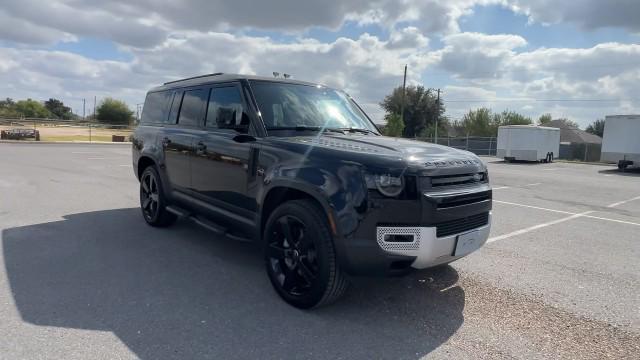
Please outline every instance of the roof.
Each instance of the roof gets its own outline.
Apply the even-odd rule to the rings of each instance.
[[[504,126],[499,126],[499,128],[507,128],[511,129],[513,128],[517,129],[524,128],[531,129],[550,130],[556,130],[559,128],[555,127],[548,127],[532,125],[502,125]]]
[[[551,127],[555,127],[560,129],[560,141],[564,143],[580,143],[601,144],[603,140],[599,136],[589,133],[576,127],[572,126],[568,124],[562,120],[553,120],[546,125]]]
[[[215,73],[213,74],[203,75],[167,82],[160,86],[151,89],[150,91],[159,91],[181,87],[194,86],[212,83],[245,80],[265,81],[283,83],[306,85],[315,86],[319,84],[297,80],[292,79],[256,76],[252,75],[234,74]]]

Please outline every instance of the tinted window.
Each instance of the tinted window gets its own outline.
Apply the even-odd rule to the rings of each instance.
[[[185,91],[179,116],[178,122],[180,125],[191,126],[198,126],[203,115],[208,95],[208,90],[202,89],[195,90],[191,90]]]
[[[241,125],[248,125],[248,117],[243,116],[243,109],[241,95],[239,89],[233,85],[229,87],[219,87],[213,88],[209,102],[206,125],[209,128],[235,128]]]
[[[173,92],[169,91],[148,93],[145,101],[141,118],[141,123],[146,124],[166,123],[168,119],[168,114]]]

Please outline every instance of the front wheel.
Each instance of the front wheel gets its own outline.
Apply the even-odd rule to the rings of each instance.
[[[298,308],[307,309],[329,304],[342,296],[348,286],[348,282],[337,261],[332,237],[325,214],[312,200],[293,200],[285,203],[278,207],[269,217],[266,224],[264,233],[265,249],[264,253],[267,273],[274,288],[285,301]]]
[[[176,215],[171,213],[166,210],[166,197],[163,190],[159,174],[154,166],[149,166],[144,171],[140,179],[140,205],[144,219],[149,225],[157,227],[164,227],[173,224],[177,219]]]

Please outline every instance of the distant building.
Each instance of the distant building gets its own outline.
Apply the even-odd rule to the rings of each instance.
[[[596,135],[587,132],[576,127],[572,126],[561,120],[552,120],[552,121],[544,126],[559,128],[561,132],[560,136],[560,140],[561,144],[582,144],[586,143],[591,144],[602,144],[602,138]]]
[[[587,132],[571,125],[561,120],[553,120],[544,126],[560,128],[560,159],[588,161],[596,162],[600,160],[600,155],[602,143],[602,138],[596,135]]]

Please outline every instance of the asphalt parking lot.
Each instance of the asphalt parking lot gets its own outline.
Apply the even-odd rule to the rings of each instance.
[[[488,163],[495,199],[491,239],[483,249],[448,267],[418,272],[400,279],[356,279],[346,297],[332,306],[304,313],[281,302],[267,281],[258,251],[252,245],[221,239],[185,220],[166,230],[147,227],[138,211],[137,184],[132,172],[128,145],[36,144],[0,144],[0,359],[70,359],[315,358],[400,359],[437,358],[474,359],[637,358],[640,348],[640,172],[621,173],[608,166],[561,163],[547,164],[507,164],[492,158],[484,158]]]

